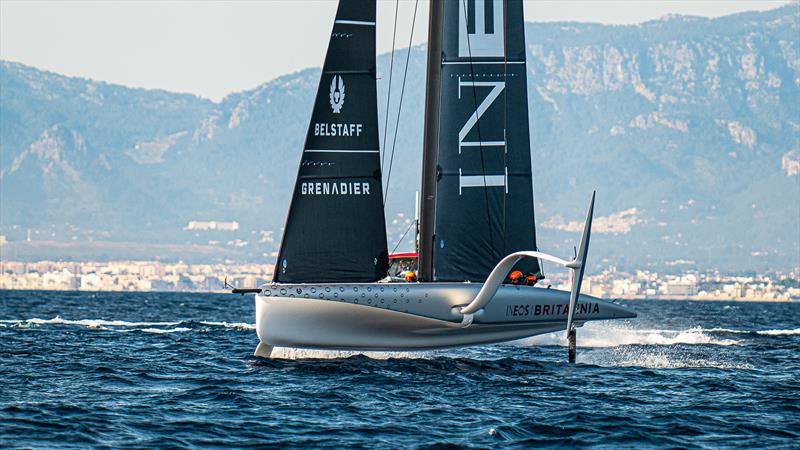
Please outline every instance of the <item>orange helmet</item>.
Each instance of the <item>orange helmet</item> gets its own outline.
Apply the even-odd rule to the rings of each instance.
[[[416,275],[414,271],[407,271],[405,275],[405,281],[409,282],[413,282],[416,281]]]
[[[537,277],[534,275],[528,275],[526,278],[527,282],[531,285],[535,284],[537,280]]]
[[[522,272],[518,270],[513,270],[509,275],[509,279],[512,281],[518,281],[523,275],[523,273]]]

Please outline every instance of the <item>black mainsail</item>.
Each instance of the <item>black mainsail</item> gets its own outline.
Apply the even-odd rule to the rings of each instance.
[[[375,23],[376,4],[374,0],[340,0],[309,126],[274,276],[275,282],[370,282],[383,278],[389,268],[380,166],[377,112]]]
[[[426,112],[429,121],[434,114],[438,125],[436,130],[426,129],[423,169],[423,201],[420,244],[420,272],[422,281],[484,281],[500,259],[517,250],[536,250],[528,117],[523,12],[521,0],[454,0],[431,6],[431,27],[440,27],[441,33],[431,33],[431,39],[442,39],[439,43],[431,42],[429,49],[441,52],[428,58],[439,67],[429,67]],[[539,267],[535,260],[526,260],[520,269],[527,273],[539,273]],[[435,130],[434,142],[427,142]]]

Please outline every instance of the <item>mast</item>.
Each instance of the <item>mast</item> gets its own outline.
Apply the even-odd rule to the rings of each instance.
[[[441,79],[442,41],[442,22],[444,6],[444,1],[431,1],[429,19],[428,58],[427,65],[424,139],[423,148],[420,227],[418,263],[419,281],[433,281],[433,252],[436,186],[437,180],[437,161],[439,133],[439,110]]]

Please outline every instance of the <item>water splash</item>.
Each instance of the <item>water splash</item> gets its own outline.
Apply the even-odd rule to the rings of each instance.
[[[739,340],[717,338],[701,327],[695,327],[682,330],[656,329],[638,329],[631,326],[603,323],[592,323],[578,329],[578,346],[583,347],[600,348],[617,347],[631,345],[651,345],[668,346],[681,344],[688,345],[717,345],[725,346],[741,344]],[[532,337],[518,342],[523,345],[567,346],[565,334],[563,331]]]
[[[652,369],[679,369],[698,368],[731,369],[747,370],[754,369],[752,365],[746,362],[726,359],[726,355],[715,352],[706,354],[689,352],[673,347],[663,347],[659,348],[647,347],[619,347],[617,348],[586,352],[578,354],[577,362],[604,367],[636,367]]]
[[[750,363],[728,359],[729,353],[714,348],[714,346],[736,346],[745,344],[745,340],[722,338],[717,335],[725,332],[759,334],[766,332],[750,330],[707,329],[699,326],[683,329],[660,329],[638,328],[632,325],[605,323],[590,323],[578,330],[578,347],[587,350],[578,352],[577,363],[607,367],[636,367],[654,369],[709,368],[718,369],[753,369]],[[520,345],[566,346],[565,332],[555,332],[518,341]]]

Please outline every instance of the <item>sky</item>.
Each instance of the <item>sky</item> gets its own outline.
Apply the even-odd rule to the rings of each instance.
[[[305,68],[322,66],[337,2],[329,0],[138,1],[0,0],[0,59],[14,61],[63,74],[131,86],[191,93],[217,101],[229,93],[253,88],[278,76]],[[633,24],[674,14],[714,17],[750,10],[767,10],[790,3],[785,0],[525,0],[525,20],[530,21],[568,21]],[[378,0],[378,52],[391,51],[395,8],[399,7],[397,48],[408,46],[415,1]],[[427,40],[427,1],[419,1],[412,44]]]

